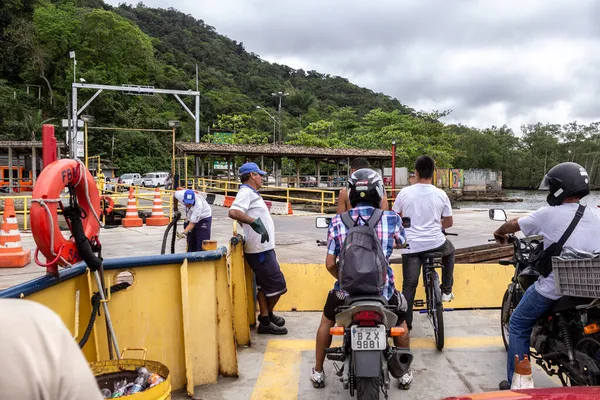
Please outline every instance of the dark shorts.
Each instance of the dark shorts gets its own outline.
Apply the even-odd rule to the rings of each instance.
[[[202,251],[202,244],[204,240],[210,240],[211,234],[212,216],[207,218],[200,220],[188,234],[187,237],[188,252]],[[184,222],[184,229],[188,226],[188,222]]]
[[[282,273],[274,250],[269,250],[264,252],[251,254],[246,253],[245,257],[256,277],[257,289],[263,292],[266,297],[271,297],[281,295],[287,292],[286,282],[283,273]]]
[[[332,321],[335,321],[336,309],[340,306],[344,305],[345,296],[343,292],[335,290],[331,290],[328,295],[324,306],[323,313],[326,318]],[[406,318],[407,303],[403,296],[397,290],[388,302],[388,305],[398,306],[394,312],[397,315],[398,319],[396,326],[398,326],[404,322]]]

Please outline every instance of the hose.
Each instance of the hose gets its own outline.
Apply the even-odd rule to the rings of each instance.
[[[163,236],[163,238],[161,250],[161,254],[165,254],[166,249],[167,239],[169,235],[171,229],[173,229],[171,240],[171,254],[175,254],[175,248],[177,229],[177,224],[182,215],[176,212],[172,220],[168,225]]]
[[[101,297],[99,292],[96,292],[91,299],[92,307],[92,311],[88,325],[84,334],[82,338],[79,343],[79,347],[83,348],[87,342],[92,331],[96,318],[99,313],[100,303]],[[123,290],[130,286],[130,283],[126,282],[123,282],[110,287],[110,292],[113,293]]]
[[[71,223],[71,231],[81,258],[93,272],[97,271],[100,267],[102,263],[102,259],[96,256],[93,251],[89,240],[86,236],[81,219],[81,210],[77,207],[66,207],[64,211],[64,215]]]

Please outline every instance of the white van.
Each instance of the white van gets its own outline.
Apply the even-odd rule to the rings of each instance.
[[[141,178],[140,174],[136,173],[127,173],[129,174],[124,174],[120,176],[120,178],[122,182],[122,184],[127,185],[133,185],[135,180],[139,180]]]
[[[164,172],[152,172],[150,173],[144,174],[144,176],[137,180],[134,180],[134,185],[136,186],[151,187],[155,187],[164,186],[167,179],[170,173]]]

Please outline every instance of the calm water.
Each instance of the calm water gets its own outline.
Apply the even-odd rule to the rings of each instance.
[[[507,190],[502,194],[506,197],[522,198],[524,202],[508,203],[500,202],[496,203],[484,202],[474,202],[468,201],[460,202],[456,202],[455,206],[459,208],[475,208],[479,209],[500,208],[507,210],[535,210],[543,206],[547,205],[546,198],[548,192],[542,191],[517,191]],[[600,205],[600,192],[595,191],[586,196],[582,201],[582,203],[594,206]]]

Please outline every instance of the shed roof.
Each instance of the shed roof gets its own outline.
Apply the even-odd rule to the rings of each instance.
[[[217,155],[228,156],[253,155],[261,155],[287,157],[293,158],[298,157],[340,159],[358,157],[362,157],[374,159],[382,159],[391,158],[391,151],[387,150],[371,150],[355,148],[328,148],[288,145],[280,145],[266,144],[262,145],[244,144],[223,144],[205,143],[177,142],[176,146],[179,152],[186,153],[189,155],[196,155],[213,156]]]

